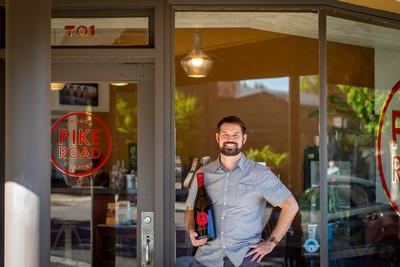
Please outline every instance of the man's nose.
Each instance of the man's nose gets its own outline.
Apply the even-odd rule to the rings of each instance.
[[[229,135],[227,138],[227,142],[235,142],[236,139],[233,135]]]

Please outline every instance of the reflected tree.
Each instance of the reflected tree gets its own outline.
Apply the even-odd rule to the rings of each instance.
[[[199,116],[200,110],[198,106],[198,100],[196,96],[188,95],[180,91],[175,90],[175,114],[176,136],[176,154],[180,155],[184,154],[182,150],[185,144],[189,144],[196,136],[196,128],[192,125],[196,123]]]
[[[328,156],[330,160],[342,160],[350,162],[350,173],[356,176],[366,178],[370,178],[374,175],[370,170],[369,165],[373,164],[373,155],[368,155],[362,152],[375,147],[375,141],[377,134],[379,122],[379,116],[375,116],[376,100],[380,101],[379,97],[376,93],[376,89],[372,88],[348,85],[330,85],[329,92],[333,92],[328,97],[328,111],[327,109],[328,119],[333,123],[329,126],[328,133]],[[314,117],[319,115],[319,109],[311,111],[308,115],[309,118]],[[339,150],[334,153],[332,151],[335,145]],[[339,120],[335,121],[338,117]]]
[[[137,105],[131,101],[125,95],[121,93],[117,93],[116,96],[116,129],[118,133],[126,135],[126,142],[128,143],[135,142],[137,134]]]
[[[377,133],[379,118],[375,114],[375,89],[365,87],[361,87],[346,85],[337,85],[337,88],[344,94],[332,94],[328,96],[328,101],[329,107],[327,111],[328,116],[331,115],[337,115],[342,116],[345,120],[346,125],[342,128],[346,128],[349,133],[360,135],[361,134],[366,134],[375,137]],[[319,109],[311,111],[308,115],[309,118],[314,117],[319,115]]]
[[[318,96],[319,92],[319,76],[317,75],[310,75],[306,76],[301,76],[300,79],[300,89],[302,93],[317,94]]]
[[[336,110],[346,114],[357,124],[353,127],[367,134],[371,134],[372,136],[376,136],[378,128],[378,124],[379,120],[378,116],[375,116],[375,89],[370,88],[366,87],[361,87],[345,85],[338,85],[338,88],[345,94],[346,98],[344,99],[339,96],[330,96],[330,101],[342,108]],[[349,110],[353,111],[350,114]]]
[[[253,148],[251,148],[248,150],[244,152],[247,158],[251,159],[258,162],[266,162],[268,166],[269,165],[275,166],[279,166],[282,164],[287,163],[288,155],[288,153],[277,153],[273,151],[269,145],[265,145],[261,150]]]

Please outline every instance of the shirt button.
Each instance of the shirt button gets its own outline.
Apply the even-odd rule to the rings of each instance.
[[[223,220],[224,218],[225,217],[220,218]]]
[[[225,191],[229,189],[225,188],[224,191],[225,189]]]
[[[226,247],[227,246],[223,246],[224,250]]]
[[[225,234],[223,233],[225,232],[221,232],[221,235]]]
[[[227,176],[229,176],[229,173],[227,173]]]
[[[226,203],[223,203],[223,205],[226,205]]]

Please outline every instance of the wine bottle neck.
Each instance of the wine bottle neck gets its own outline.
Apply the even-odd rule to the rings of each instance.
[[[204,177],[203,173],[197,173],[196,178],[197,176],[197,183],[199,189],[201,187],[204,186]]]

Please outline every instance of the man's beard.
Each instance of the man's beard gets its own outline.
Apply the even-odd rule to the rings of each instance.
[[[225,142],[221,148],[220,147],[221,154],[225,155],[226,156],[234,156],[238,155],[242,150],[242,147],[239,147],[237,143],[235,142]],[[237,146],[231,147],[227,147],[226,144],[234,144]]]

